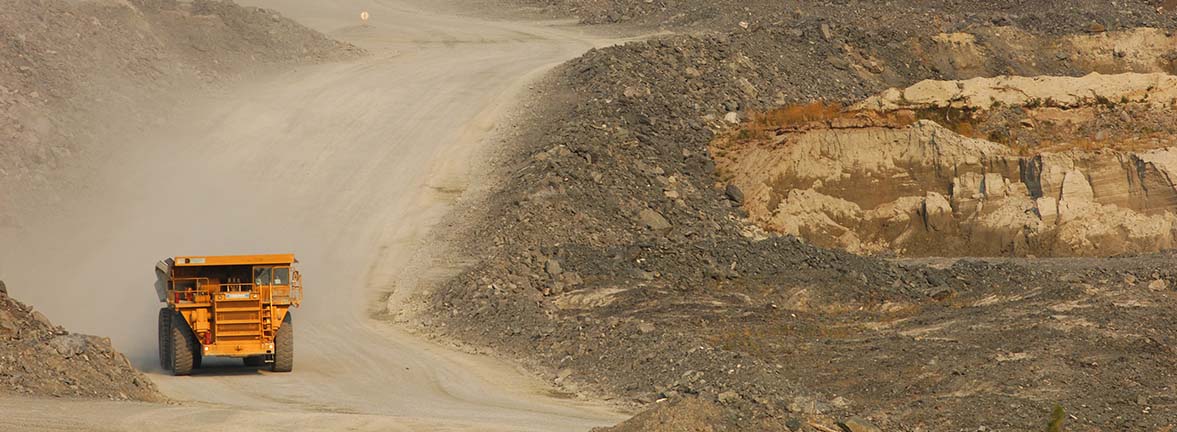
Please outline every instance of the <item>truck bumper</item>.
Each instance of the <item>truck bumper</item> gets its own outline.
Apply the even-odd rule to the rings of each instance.
[[[227,357],[236,357],[240,358],[261,355],[274,354],[274,346],[272,342],[232,341],[206,345],[202,345],[202,352],[203,356]]]

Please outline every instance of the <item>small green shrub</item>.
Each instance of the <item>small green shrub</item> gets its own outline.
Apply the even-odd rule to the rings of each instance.
[[[1051,415],[1051,419],[1047,426],[1046,432],[1064,432],[1063,423],[1066,416],[1065,411],[1061,405],[1055,405],[1055,406]]]

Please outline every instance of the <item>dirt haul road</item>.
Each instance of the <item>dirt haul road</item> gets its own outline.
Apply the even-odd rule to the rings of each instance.
[[[481,143],[532,78],[551,67],[604,42],[553,25],[481,21],[424,11],[406,2],[347,0],[267,0],[254,5],[272,8],[314,28],[368,50],[371,55],[351,63],[314,66],[253,78],[220,92],[185,98],[181,107],[156,119],[127,119],[125,136],[112,138],[64,177],[59,195],[37,198],[54,204],[30,207],[15,225],[0,232],[0,245],[22,245],[0,251],[0,269],[13,293],[69,329],[111,337],[179,405],[0,398],[0,429],[173,430],[309,430],[582,430],[619,421],[622,415],[603,406],[547,396],[545,386],[503,362],[454,352],[367,318],[367,311],[383,291],[395,290],[395,298],[403,298],[429,263],[428,234],[460,191],[480,184],[470,169]],[[210,368],[190,377],[170,377],[155,367],[155,299],[151,266],[157,259],[176,254],[254,253],[292,251],[299,255],[307,289],[303,308],[294,312],[297,334],[295,373],[277,374],[239,368],[239,361],[206,361]],[[370,12],[369,26],[359,26],[359,13]]]

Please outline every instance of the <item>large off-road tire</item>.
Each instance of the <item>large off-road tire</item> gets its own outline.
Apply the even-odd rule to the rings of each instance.
[[[158,320],[158,338],[159,358],[161,367],[165,370],[171,370],[171,354],[170,350],[171,328],[171,323],[173,312],[170,308],[160,308]]]
[[[194,347],[196,344],[195,336],[187,324],[186,320],[177,312],[172,317],[170,348],[171,368],[174,375],[189,375],[194,367],[195,359]]]
[[[265,356],[252,356],[243,358],[244,365],[248,367],[259,367],[265,365]]]
[[[272,366],[272,371],[277,372],[288,372],[292,371],[294,359],[294,327],[292,321],[292,315],[287,313],[275,336],[274,342],[275,346],[274,360]]]

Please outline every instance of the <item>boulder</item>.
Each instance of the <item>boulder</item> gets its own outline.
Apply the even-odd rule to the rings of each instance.
[[[841,396],[836,396],[835,398],[831,399],[830,404],[835,407],[839,409],[846,409],[850,407],[851,403],[849,400]]]
[[[49,342],[49,346],[55,350],[64,357],[69,358],[83,353],[86,349],[88,345],[87,337],[83,335],[73,334],[69,334],[55,337]]]
[[[1057,211],[1058,215],[1058,223],[1062,224],[1082,217],[1091,212],[1094,205],[1094,192],[1085,175],[1077,170],[1071,170],[1065,174],[1061,188]]]
[[[860,417],[851,417],[838,425],[846,432],[882,432],[882,430],[871,422]]]
[[[669,230],[672,226],[668,220],[660,213],[652,209],[647,209],[640,210],[638,217],[642,225],[648,229],[654,231],[660,231]]]
[[[1035,206],[1038,212],[1040,218],[1044,223],[1051,224],[1056,223],[1059,209],[1057,200],[1053,197],[1041,197],[1035,200]]]
[[[829,406],[811,397],[797,396],[790,401],[786,407],[790,412],[811,415],[818,415],[828,411]]]
[[[744,200],[744,194],[738,186],[734,184],[728,184],[725,189],[725,194],[727,198],[736,203],[742,203]]]
[[[8,337],[15,336],[17,333],[19,328],[15,317],[8,311],[0,308],[0,337]]]
[[[575,287],[583,284],[583,278],[576,272],[566,272],[561,275],[560,280],[567,286],[571,287]]]
[[[986,198],[994,198],[1006,196],[1006,182],[1003,176],[998,173],[985,173],[983,176],[982,190]]]
[[[970,172],[966,172],[952,179],[952,185],[950,190],[951,196],[951,200],[955,208],[959,209],[965,215],[969,214],[976,210],[979,200],[984,197],[982,189],[984,181],[983,176],[977,173]]]
[[[1070,201],[1074,203],[1087,202],[1092,202],[1094,199],[1094,192],[1085,175],[1080,170],[1071,170],[1064,175],[1059,201]]]
[[[545,271],[551,276],[555,277],[559,276],[562,272],[562,268],[559,262],[555,259],[549,258],[545,263]]]
[[[950,227],[953,219],[952,206],[946,197],[936,192],[928,192],[925,196],[921,210],[925,225],[930,231],[944,231]]]
[[[39,311],[32,311],[31,316],[34,320],[42,325],[47,328],[54,328],[53,324],[44,314]]]
[[[717,398],[720,403],[728,404],[736,401],[740,399],[740,395],[734,391],[726,391],[719,394]]]

